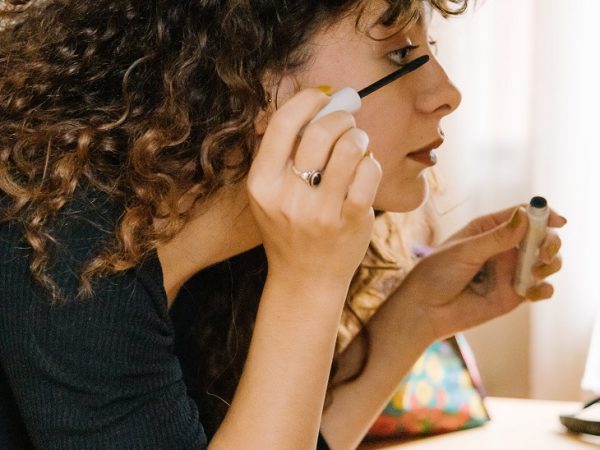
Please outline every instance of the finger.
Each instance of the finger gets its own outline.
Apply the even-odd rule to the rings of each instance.
[[[542,283],[534,287],[528,289],[526,293],[526,298],[532,301],[536,301],[546,299],[552,297],[554,293],[554,289],[552,285],[548,283]]]
[[[454,240],[476,235],[487,231],[498,226],[510,218],[516,207],[521,207],[525,208],[528,204],[521,204],[489,214],[483,216],[475,219],[472,221],[464,228],[450,237],[449,240]],[[552,209],[550,209],[548,224],[549,227],[558,228],[562,227],[567,223],[567,219],[557,213]]]
[[[369,136],[362,130],[357,128],[353,128],[346,131],[337,142],[333,150],[324,172],[322,185],[325,196],[324,200],[325,208],[332,210],[336,210],[340,215],[342,205],[349,191],[349,187],[355,178],[357,168],[364,157],[369,143]]]
[[[540,247],[539,255],[539,259],[542,263],[547,264],[551,263],[554,258],[558,254],[561,247],[561,239],[556,233],[549,231],[542,244]]]
[[[560,215],[552,209],[551,208],[548,222],[548,226],[554,228],[560,228],[567,224],[567,219],[564,217]]]
[[[562,259],[559,257],[555,257],[552,261],[547,264],[541,264],[533,267],[532,272],[535,278],[539,280],[543,279],[557,272],[561,269],[562,265]]]
[[[305,130],[296,152],[293,156],[295,167],[300,170],[319,170],[323,171],[328,161],[332,151],[337,142],[345,132],[355,127],[356,123],[353,115],[345,111],[336,111],[306,126]]]
[[[342,216],[349,219],[361,217],[367,212],[374,215],[372,207],[382,174],[380,163],[371,156],[366,156],[360,162],[357,167],[354,179],[349,187],[348,194],[344,202],[342,209]]]
[[[476,265],[481,263],[498,254],[506,251],[517,246],[524,236],[527,229],[527,220],[525,211],[520,207],[514,210],[511,218],[494,228],[478,235],[467,238],[457,244],[460,248],[463,260],[463,262]]]
[[[258,151],[254,158],[253,165],[255,171],[280,171],[286,166],[295,147],[300,129],[316,115],[329,101],[330,97],[317,88],[309,88],[301,91],[288,100],[273,114],[263,137]]]
[[[449,240],[453,240],[460,239],[480,234],[497,227],[511,218],[517,206],[513,206],[513,207],[505,209],[479,217],[471,221],[463,228],[448,239]],[[518,205],[523,207],[527,205]]]

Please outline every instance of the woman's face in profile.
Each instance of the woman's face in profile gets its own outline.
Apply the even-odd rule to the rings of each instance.
[[[460,93],[451,82],[431,51],[426,26],[421,20],[407,31],[398,32],[378,26],[370,29],[371,37],[355,27],[356,16],[348,16],[323,32],[316,35],[309,45],[314,59],[295,77],[302,87],[312,87],[320,85],[330,85],[334,91],[349,86],[359,90],[396,70],[402,65],[426,53],[432,58],[427,64],[364,98],[361,110],[354,114],[358,127],[366,131],[370,138],[370,149],[383,167],[383,176],[375,203],[375,209],[390,211],[407,211],[418,207],[428,194],[424,171],[435,163],[435,155],[431,155],[430,148],[441,145],[443,136],[440,126],[441,118],[455,110],[461,101]],[[364,11],[362,23],[369,25],[374,24],[385,6]]]

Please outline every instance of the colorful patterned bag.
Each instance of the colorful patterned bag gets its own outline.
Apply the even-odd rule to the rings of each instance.
[[[476,427],[483,424],[489,420],[489,416],[484,406],[480,382],[468,344],[462,335],[458,335],[453,338],[434,343],[423,354],[399,386],[391,400],[373,425],[368,434],[368,438],[411,437],[421,435],[435,434]]]

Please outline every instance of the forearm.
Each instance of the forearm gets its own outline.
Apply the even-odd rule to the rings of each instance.
[[[433,339],[420,325],[423,321],[416,309],[407,308],[407,294],[397,290],[380,308],[366,325],[371,338],[368,362],[362,374],[358,379],[335,388],[332,393],[332,402],[324,412],[321,427],[322,433],[333,450],[341,450],[354,449],[360,442],[373,422],[390,399],[401,380]],[[355,372],[362,354],[365,350],[361,339],[355,338],[339,358],[339,371],[335,379],[342,379]]]
[[[284,282],[267,280],[261,301],[247,361],[230,410],[211,443],[211,448],[220,449],[242,448],[247,449],[315,449],[340,315],[347,288],[346,283],[315,283],[295,282],[289,278]]]

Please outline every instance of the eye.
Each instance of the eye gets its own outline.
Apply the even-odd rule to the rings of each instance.
[[[428,43],[431,50],[434,55],[437,55],[438,51],[438,45],[437,41],[434,38],[430,37]]]
[[[416,49],[420,46],[416,45],[409,45],[396,50],[391,51],[387,55],[391,61],[395,64],[400,66],[404,65],[408,62],[408,58],[412,53]]]

